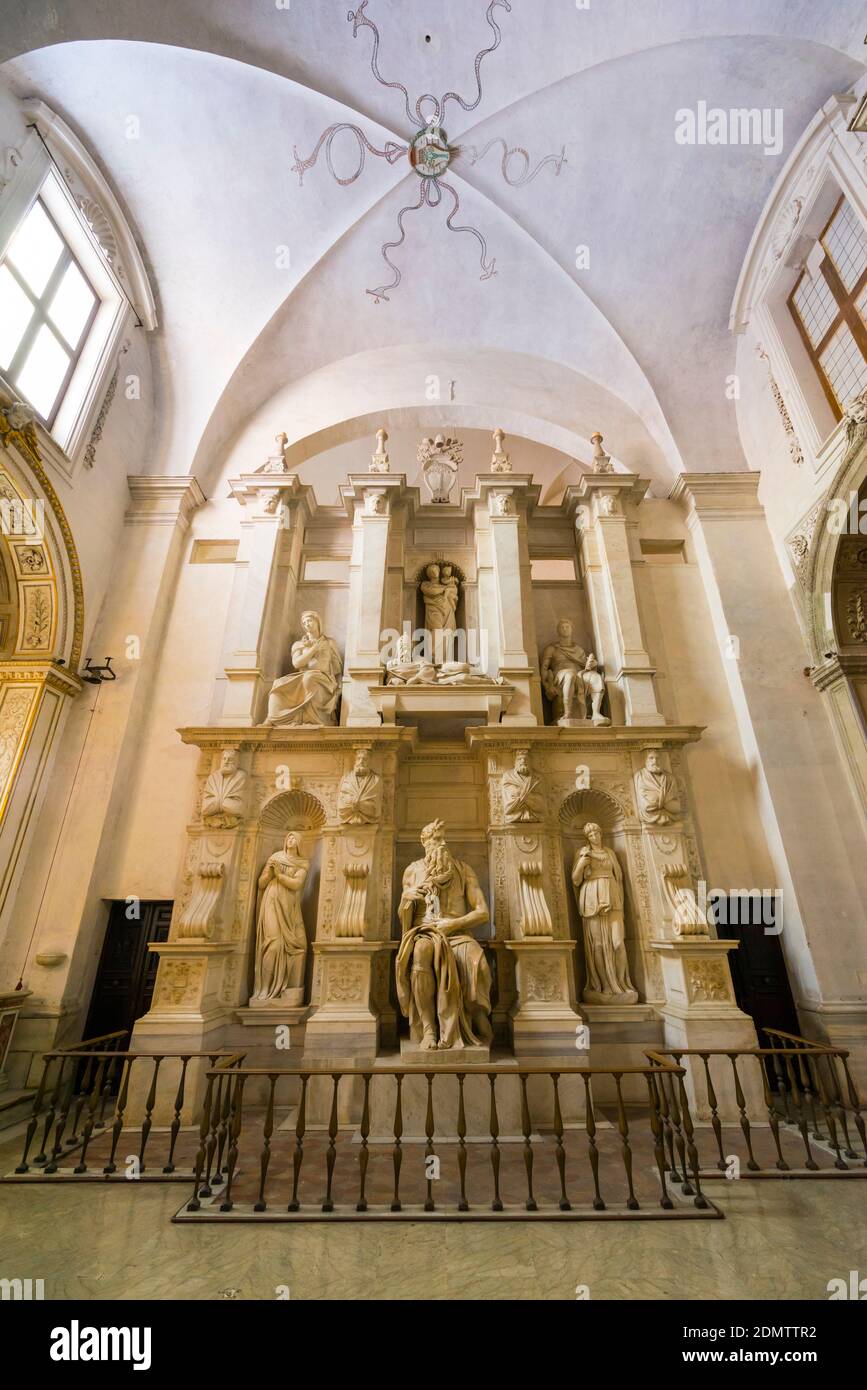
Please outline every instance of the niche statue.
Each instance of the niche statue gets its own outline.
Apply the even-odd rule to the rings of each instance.
[[[328,725],[336,722],[336,710],[340,696],[340,678],[342,674],[342,663],[335,641],[323,633],[319,614],[311,610],[301,614],[302,637],[293,644],[291,651],[292,672],[275,680],[270,691],[266,726],[301,725]]]
[[[269,856],[258,882],[261,898],[257,922],[254,988],[249,1004],[261,1006],[273,1001],[295,1007],[302,1003],[307,942],[300,901],[310,862],[300,853],[300,836],[291,831],[285,838],[284,848]]]
[[[402,1012],[410,1019],[411,1038],[424,1050],[461,1048],[491,1042],[490,1007],[491,975],[482,947],[470,930],[488,921],[488,910],[475,873],[469,865],[454,858],[445,843],[443,821],[437,819],[420,831],[425,857],[410,864],[405,871],[398,913],[402,934],[396,960],[397,994]]]
[[[615,853],[603,845],[601,827],[591,822],[583,827],[588,842],[576,855],[572,872],[572,881],[582,921],[586,967],[586,982],[582,997],[587,1004],[634,1004],[639,999],[630,979],[625,943],[623,874]]]

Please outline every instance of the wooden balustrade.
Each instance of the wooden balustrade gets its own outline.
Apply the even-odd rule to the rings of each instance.
[[[10,1178],[135,1178],[189,1180],[196,1164],[191,1144],[184,1163],[177,1164],[183,1112],[188,1100],[189,1066],[194,1060],[207,1065],[207,1087],[212,1088],[211,1072],[241,1064],[245,1054],[217,1052],[152,1054],[123,1051],[116,1045],[126,1034],[121,1032],[90,1041],[110,1044],[105,1048],[91,1048],[84,1042],[45,1055],[43,1073],[25,1134],[21,1159]],[[138,1093],[144,1097],[140,1114],[128,1114],[131,1089],[141,1081]],[[121,1137],[135,1138],[136,1152],[118,1160]],[[153,1123],[158,1105],[172,1112],[168,1125]],[[155,1157],[158,1136],[161,1148],[164,1135],[166,1142],[161,1161]],[[41,1134],[38,1154],[30,1156],[37,1134]],[[67,1161],[76,1156],[74,1167]],[[106,1111],[113,1100],[112,1114]]]
[[[860,1099],[849,1069],[848,1052],[775,1030],[765,1030],[774,1045],[733,1051],[724,1049],[674,1049],[647,1051],[648,1061],[661,1066],[656,1083],[661,1095],[659,1109],[670,1177],[685,1193],[691,1190],[678,1140],[678,1109],[685,1068],[691,1080],[693,1099],[690,1115],[693,1143],[702,1145],[697,1165],[702,1177],[761,1176],[867,1176],[867,1138]],[[747,1100],[748,1095],[761,1097],[760,1106]],[[721,1115],[723,1094],[728,1100]]]
[[[213,1069],[209,1071],[192,1195],[174,1220],[411,1219],[564,1219],[720,1215],[702,1192],[682,1067],[660,1058],[647,1066],[612,1069],[580,1067],[438,1065],[434,1068],[378,1065],[355,1072],[322,1067]],[[680,1160],[685,1199],[670,1192],[665,1151],[667,1124]],[[647,1106],[626,1102],[636,1078],[644,1078]],[[228,1157],[217,1183],[212,1164],[223,1143]],[[280,1123],[278,1098],[282,1093],[285,1116]],[[355,1120],[346,1121],[353,1096]]]

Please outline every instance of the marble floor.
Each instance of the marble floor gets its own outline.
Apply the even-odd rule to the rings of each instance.
[[[827,1299],[827,1281],[867,1267],[867,1181],[831,1178],[820,1180],[750,1179],[714,1182],[710,1194],[725,1213],[726,1220],[594,1223],[402,1224],[172,1225],[170,1219],[187,1195],[184,1185],[0,1185],[0,1277],[43,1278],[46,1299],[268,1299],[288,1295],[297,1299],[574,1299],[579,1284],[588,1287],[590,1299]],[[8,1172],[21,1150],[19,1140],[0,1145],[0,1171]]]

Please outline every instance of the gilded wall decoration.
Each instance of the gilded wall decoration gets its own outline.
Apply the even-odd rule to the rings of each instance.
[[[36,688],[17,688],[7,685],[0,688],[0,805],[5,806],[11,786],[11,782],[20,754],[29,723],[29,718],[38,694]]]

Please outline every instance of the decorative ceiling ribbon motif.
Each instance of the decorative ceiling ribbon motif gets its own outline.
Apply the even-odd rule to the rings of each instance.
[[[380,34],[376,24],[365,13],[369,0],[362,0],[356,9],[347,14],[355,38],[362,27],[372,31],[371,71],[378,84],[402,93],[407,120],[416,131],[406,145],[390,140],[379,150],[358,126],[344,121],[325,128],[309,157],[303,158],[295,145],[293,170],[302,184],[304,173],[315,165],[324,145],[326,162],[333,179],[343,187],[353,183],[362,173],[367,153],[394,164],[405,154],[422,183],[418,200],[401,208],[397,216],[399,237],[381,244],[381,255],[393,279],[367,292],[377,303],[390,300],[388,292],[397,288],[403,275],[388,253],[402,245],[406,238],[404,219],[407,213],[426,207],[438,208],[445,188],[454,202],[445,224],[449,231],[470,233],[480,245],[480,280],[487,280],[496,274],[495,259],[487,256],[487,243],[481,230],[471,225],[455,225],[453,221],[461,203],[456,187],[441,181],[448,167],[463,157],[472,166],[481,160],[494,145],[502,145],[501,173],[505,182],[512,187],[522,187],[531,182],[544,167],[551,164],[556,177],[566,161],[564,145],[559,155],[548,155],[532,169],[530,156],[522,146],[510,147],[502,137],[493,138],[479,151],[475,146],[449,147],[441,122],[447,102],[451,99],[468,112],[475,110],[482,101],[481,65],[485,57],[499,47],[503,36],[492,12],[499,7],[511,13],[510,0],[490,0],[485,16],[494,40],[476,54],[474,66],[477,94],[473,102],[450,90],[440,98],[428,92],[418,97],[413,110],[408,89],[401,83],[383,78],[378,65]],[[332,142],[341,131],[350,131],[357,141],[357,165],[351,173],[341,177],[332,161]],[[519,172],[514,171],[513,156],[520,157]]]

